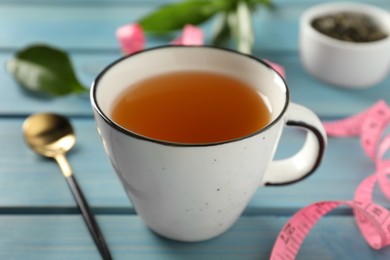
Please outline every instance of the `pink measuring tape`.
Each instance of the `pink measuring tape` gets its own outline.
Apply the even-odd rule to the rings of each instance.
[[[326,131],[329,136],[344,137],[360,136],[361,145],[368,156],[375,163],[376,171],[361,182],[356,191],[353,201],[325,201],[312,204],[298,211],[285,225],[279,234],[273,248],[270,259],[275,260],[281,259],[286,260],[295,258],[303,241],[314,225],[325,215],[337,207],[344,205],[352,207],[356,222],[363,236],[368,244],[375,249],[380,249],[390,244],[390,211],[383,207],[372,202],[372,195],[375,183],[378,182],[379,186],[384,194],[386,198],[390,200],[390,183],[386,176],[390,174],[390,159],[383,159],[384,155],[390,148],[390,134],[383,137],[384,132],[386,128],[390,123],[390,109],[384,101],[380,101],[369,109],[359,114],[339,121],[324,123]]]

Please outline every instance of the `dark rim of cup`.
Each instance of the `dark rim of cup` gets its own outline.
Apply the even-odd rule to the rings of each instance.
[[[287,83],[283,77],[267,63],[251,55],[245,54],[229,49],[206,45],[188,45],[184,46],[176,45],[165,45],[163,46],[155,47],[146,49],[120,58],[110,64],[101,71],[91,85],[90,96],[92,107],[107,124],[126,135],[131,136],[138,139],[169,146],[192,147],[197,147],[212,146],[235,142],[255,136],[265,131],[273,126],[282,118],[286,111],[290,100],[290,95]],[[266,126],[248,135],[218,142],[200,143],[187,143],[167,141],[151,138],[131,131],[117,124],[107,115],[101,109],[97,101],[97,91],[99,82],[106,72],[122,61],[143,53],[163,49],[173,49],[175,48],[182,48],[192,49],[196,48],[201,49],[213,49],[217,51],[229,52],[247,58],[249,58],[258,62],[275,72],[283,82],[285,86],[286,99],[282,110],[279,115]]]

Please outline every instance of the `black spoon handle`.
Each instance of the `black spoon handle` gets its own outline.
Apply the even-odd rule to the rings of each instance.
[[[103,235],[100,230],[97,223],[83,194],[78,184],[74,175],[70,175],[65,177],[80,210],[82,214],[84,220],[101,255],[104,260],[111,260],[112,258],[108,247]]]

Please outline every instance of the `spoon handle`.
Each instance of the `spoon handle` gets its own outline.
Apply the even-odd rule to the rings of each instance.
[[[65,177],[66,180],[78,205],[88,229],[91,234],[96,245],[101,255],[104,260],[111,260],[112,258],[110,252],[103,235],[99,228],[97,223],[83,194],[78,184],[74,175],[70,174],[71,175]]]

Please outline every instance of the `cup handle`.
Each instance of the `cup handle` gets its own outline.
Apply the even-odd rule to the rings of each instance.
[[[281,185],[290,184],[301,180],[305,178],[315,171],[320,164],[323,157],[327,142],[327,138],[325,130],[320,120],[315,113],[305,107],[291,102],[287,111],[286,110],[285,124],[288,126],[298,127],[307,131],[306,139],[302,148],[294,155],[286,159],[272,161],[264,176],[262,184],[265,185]]]

